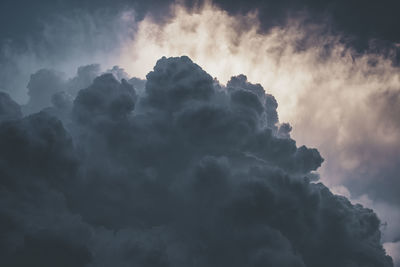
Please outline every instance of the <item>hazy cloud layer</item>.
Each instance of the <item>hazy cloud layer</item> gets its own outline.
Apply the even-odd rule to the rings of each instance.
[[[119,57],[120,49],[123,43],[131,41],[136,30],[136,15],[133,9],[127,9],[116,11],[104,9],[87,12],[77,9],[67,14],[61,13],[46,20],[41,21],[42,25],[41,30],[35,33],[37,38],[30,38],[27,34],[23,47],[19,47],[14,39],[0,44],[0,90],[8,92],[20,103],[26,103],[28,99],[26,87],[31,75],[40,69],[57,69],[60,73],[56,74],[66,79],[75,76],[76,67],[92,63],[98,63],[104,66],[112,66],[118,63],[115,59]],[[101,71],[100,66],[90,68],[92,69],[80,70],[91,76],[90,72],[94,73]]]
[[[311,23],[329,23],[331,30],[345,34],[347,40],[353,40],[352,44],[362,49],[366,48],[370,39],[375,39],[383,41],[382,45],[400,41],[400,36],[396,28],[400,22],[396,12],[400,7],[397,0],[386,0],[382,2],[378,2],[371,0],[328,0],[323,2],[316,0],[283,0],[278,2],[271,0],[236,0],[232,1],[222,0],[203,0],[199,1],[187,0],[162,0],[150,0],[146,1],[128,0],[117,0],[112,3],[104,0],[86,0],[82,1],[70,0],[51,1],[47,0],[37,1],[34,6],[28,1],[24,0],[16,2],[11,0],[2,0],[0,8],[1,27],[0,42],[12,40],[18,45],[23,45],[27,37],[37,40],[41,38],[37,35],[43,28],[45,23],[59,16],[73,16],[74,12],[78,11],[82,13],[91,15],[105,11],[113,15],[117,14],[123,10],[135,10],[135,20],[142,20],[147,14],[160,23],[167,21],[171,17],[170,4],[178,3],[190,9],[212,2],[219,7],[227,11],[232,15],[243,14],[250,12],[257,12],[261,22],[261,29],[266,32],[273,27],[286,25],[288,17],[295,17],[307,15],[307,21]],[[24,9],[20,6],[30,6]]]

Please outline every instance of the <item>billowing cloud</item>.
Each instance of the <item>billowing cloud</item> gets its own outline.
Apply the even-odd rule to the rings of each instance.
[[[30,80],[27,86],[28,89],[29,101],[26,106],[26,112],[29,113],[37,112],[51,105],[51,97],[56,93],[65,90],[64,85],[64,81],[61,74],[51,70],[46,69],[42,69],[31,75]]]
[[[151,111],[162,129],[170,129],[163,124],[164,110],[155,107],[160,95],[170,97],[164,104],[177,113],[177,102],[184,108],[190,105],[190,112],[180,114],[177,126],[189,136],[192,141],[205,146],[209,141],[218,146],[234,142],[241,136],[249,136],[260,119],[271,131],[272,135],[286,140],[297,139],[298,149],[293,141],[283,144],[271,142],[266,133],[258,135],[255,142],[246,144],[245,158],[261,162],[270,161],[296,176],[320,165],[315,150],[301,148],[303,144],[318,148],[325,160],[320,170],[322,182],[332,190],[375,210],[381,219],[382,240],[395,260],[400,228],[398,163],[400,138],[398,129],[399,83],[399,43],[396,14],[398,4],[395,0],[383,3],[348,1],[330,1],[322,4],[318,1],[227,1],[221,0],[193,5],[193,1],[182,1],[170,7],[171,1],[117,1],[111,6],[106,2],[42,1],[31,8],[22,10],[13,1],[0,2],[0,20],[7,21],[0,26],[0,88],[21,104],[21,108],[5,94],[0,95],[0,121],[9,121],[21,118],[21,110],[26,115],[40,110],[63,121],[63,125],[74,140],[79,156],[93,157],[89,165],[106,167],[94,173],[107,172],[110,161],[96,156],[108,152],[115,144],[116,140],[128,140],[133,147],[139,147],[128,138],[133,128],[137,130],[150,126],[145,123],[146,114]],[[215,79],[213,85],[229,91],[232,113],[226,114],[217,109],[209,111],[208,116],[197,110],[199,100],[204,99],[226,106],[226,101],[215,93],[207,94],[207,87],[196,96],[184,93],[185,82],[167,92],[157,90],[160,82],[146,93],[146,74],[160,56],[176,56],[187,54],[226,86],[220,86]],[[103,97],[109,93],[87,89],[85,94],[98,99],[95,103],[80,101],[74,107],[74,100],[80,90],[89,87],[95,78],[105,72],[113,74],[120,84],[123,78],[135,87],[135,94],[125,85],[120,85],[107,78],[116,92],[108,98]],[[137,117],[142,116],[133,127],[119,134],[107,129],[116,128],[130,120],[132,107]],[[257,147],[267,144],[279,148],[285,147],[274,162],[275,152],[258,151]],[[207,129],[193,125],[190,120],[213,120],[217,125]],[[162,142],[162,133],[138,131],[139,139],[154,138]],[[77,118],[85,113],[97,119],[90,127]],[[241,121],[225,139],[219,131],[230,128],[233,120]],[[154,155],[144,146],[141,151],[143,158],[149,162]],[[114,156],[122,161],[131,154],[116,149]],[[109,69],[102,69],[98,64],[83,66],[75,73],[76,67],[92,62],[102,63],[102,67],[120,65]],[[314,182],[319,176],[316,172],[305,175]],[[218,139],[211,141],[206,132],[211,130]],[[152,177],[158,176],[150,167],[145,173]],[[223,128],[218,124],[220,119],[229,119]],[[98,130],[107,132],[107,136],[97,135]],[[278,123],[277,110],[281,120],[291,123]],[[208,87],[205,78],[198,83]],[[78,175],[90,170],[84,166]],[[276,98],[263,93],[264,88]],[[91,149],[83,149],[92,141]],[[148,144],[152,151],[158,149]],[[142,78],[130,78],[130,74]],[[113,235],[105,230],[104,235]]]
[[[0,124],[0,176],[1,258],[10,266],[38,265],[43,266],[251,266],[393,266],[391,258],[387,256],[380,242],[380,221],[372,210],[351,204],[346,198],[332,194],[323,184],[313,182],[317,176],[314,172],[321,164],[323,160],[318,151],[304,146],[298,147],[295,141],[289,137],[290,125],[279,123],[276,112],[277,104],[273,96],[265,93],[261,85],[250,83],[244,75],[233,77],[226,87],[220,84],[187,57],[164,58],[158,60],[153,70],[148,74],[144,92],[137,94],[133,86],[123,79],[119,81],[110,72],[97,77],[91,85],[79,91],[71,105],[57,105],[26,117],[6,120]],[[62,117],[56,113],[60,108],[65,109]]]
[[[187,54],[223,83],[228,83],[231,76],[245,73],[248,79],[261,84],[267,91],[275,96],[279,104],[277,108],[281,121],[288,121],[293,128],[281,125],[281,134],[293,136],[298,143],[317,147],[326,160],[320,170],[322,181],[335,192],[346,195],[356,203],[362,203],[376,210],[384,222],[384,242],[393,242],[400,236],[398,191],[400,187],[398,160],[400,153],[400,139],[398,128],[398,94],[400,87],[399,69],[396,65],[396,49],[386,49],[384,54],[376,53],[373,41],[370,49],[361,53],[347,45],[342,35],[334,34],[323,25],[311,25],[300,19],[289,18],[285,27],[273,27],[266,33],[260,30],[257,15],[253,13],[231,16],[226,12],[211,5],[207,5],[192,14],[178,6],[175,8],[176,16],[166,24],[159,25],[145,19],[139,26],[135,41],[127,45],[119,61],[129,72],[144,77],[144,69],[149,69],[157,56]]]

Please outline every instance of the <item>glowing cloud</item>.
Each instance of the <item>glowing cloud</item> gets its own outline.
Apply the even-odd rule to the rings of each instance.
[[[209,3],[189,11],[179,5],[172,6],[176,15],[164,25],[157,24],[148,17],[138,25],[134,41],[124,44],[119,62],[129,73],[142,77],[147,73],[155,59],[164,56],[188,55],[205,68],[204,69],[224,84],[233,75],[245,73],[250,81],[259,83],[277,98],[280,121],[289,122],[293,127],[292,135],[301,144],[318,147],[326,160],[320,172],[322,180],[336,192],[352,196],[354,201],[379,207],[377,211],[388,224],[386,228],[391,237],[385,236],[387,240],[400,235],[400,226],[386,210],[391,210],[395,214],[400,214],[396,206],[400,201],[395,195],[399,187],[399,182],[396,175],[398,163],[396,159],[400,152],[400,132],[396,117],[391,115],[394,107],[399,105],[400,72],[398,68],[393,66],[390,58],[371,53],[358,54],[341,41],[341,37],[330,34],[324,26],[306,25],[301,18],[289,20],[286,27],[277,27],[264,34],[260,32],[256,13],[235,17]],[[365,199],[376,199],[376,204]]]

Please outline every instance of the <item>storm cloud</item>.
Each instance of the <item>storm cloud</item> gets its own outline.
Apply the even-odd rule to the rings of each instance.
[[[108,245],[113,248],[130,242],[124,236],[138,235],[135,242],[145,237],[139,230],[123,228],[135,221],[132,215],[120,216],[128,209],[115,204],[131,198],[130,193],[119,195],[119,190],[134,191],[145,199],[149,198],[140,187],[121,182],[118,186],[107,177],[147,176],[151,180],[179,169],[153,169],[152,164],[173,156],[177,159],[165,164],[185,164],[194,160],[178,156],[189,148],[179,144],[180,140],[204,147],[204,155],[230,148],[230,156],[215,157],[216,161],[230,169],[244,160],[267,164],[283,170],[291,176],[306,176],[313,184],[319,178],[333,192],[346,196],[353,203],[361,203],[377,212],[381,221],[382,243],[398,265],[400,253],[399,165],[400,143],[398,115],[400,81],[398,64],[400,47],[398,1],[329,0],[324,2],[311,0],[251,1],[155,1],[116,0],[111,4],[107,1],[40,1],[33,3],[5,0],[0,3],[0,53],[0,90],[7,93],[0,93],[0,121],[8,124],[9,135],[23,144],[47,151],[39,145],[51,141],[52,136],[63,132],[54,126],[40,132],[46,136],[37,138],[33,125],[47,125],[59,120],[72,144],[68,167],[76,171],[68,174],[71,182],[60,184],[54,191],[60,198],[52,196],[42,202],[53,202],[58,213],[66,218],[73,214],[73,225],[80,228],[83,242],[59,242],[50,234],[25,234],[27,251],[21,246],[22,234],[14,239],[12,257],[29,258],[40,254],[35,247],[64,247],[66,252],[52,251],[68,264],[79,266],[94,261],[93,248],[112,239],[114,225],[119,226],[118,239]],[[178,56],[187,54],[212,76],[207,76],[187,62],[158,65],[146,89],[146,75],[160,56]],[[197,74],[198,80],[157,80],[166,67],[188,69]],[[102,250],[104,257],[94,265],[112,265],[112,259],[124,258],[119,249],[108,253]],[[325,159],[319,174],[313,171],[319,164],[316,150],[307,148],[302,144],[317,148]],[[36,159],[45,155],[28,153],[29,157],[21,159],[44,168]],[[94,192],[87,204],[82,201],[84,190]],[[68,253],[82,262],[67,263]],[[208,122],[208,128],[194,124],[196,120]],[[26,177],[22,174],[4,175],[7,181],[13,177]],[[105,189],[88,190],[90,184],[94,187],[102,185]],[[103,182],[97,183],[88,178],[95,175]],[[146,215],[155,221],[164,215]],[[7,221],[4,226],[17,225],[16,220]],[[166,232],[159,228],[151,233],[157,235]],[[100,216],[102,207],[107,207],[106,216]],[[97,224],[112,227],[101,230]],[[135,205],[142,210],[149,204]],[[214,78],[210,87],[210,77],[217,77],[221,84]],[[163,139],[175,133],[177,138]],[[155,240],[142,247],[150,248]],[[264,146],[271,147],[268,151],[260,150]],[[281,120],[291,123],[279,123],[278,110]],[[101,195],[102,190],[110,193],[106,196]],[[159,242],[158,253],[164,249]],[[200,90],[193,90],[195,82]],[[194,165],[180,172],[188,172]],[[202,106],[205,101],[212,106]],[[129,74],[142,78],[131,78]],[[9,124],[21,120],[20,124]],[[102,64],[85,65],[94,62]],[[58,177],[58,173],[48,175]]]
[[[322,25],[308,26],[300,21],[292,20],[286,27],[276,27],[265,33],[259,29],[259,23],[256,15],[252,14],[231,16],[226,12],[213,6],[207,6],[195,13],[189,13],[178,6],[175,18],[164,25],[158,25],[146,20],[139,25],[136,41],[125,50],[135,61],[124,60],[121,64],[129,69],[129,73],[140,73],[140,77],[144,77],[142,65],[150,69],[152,60],[163,55],[174,55],[187,54],[223,83],[228,83],[232,75],[245,73],[251,81],[260,83],[267,91],[275,96],[280,105],[277,107],[281,120],[290,122],[293,127],[280,125],[280,132],[285,135],[289,134],[300,144],[317,147],[326,160],[320,170],[322,182],[336,193],[347,196],[354,203],[360,203],[375,210],[382,220],[383,242],[392,247],[390,251],[395,258],[399,253],[398,246],[389,244],[398,242],[400,214],[398,206],[399,175],[398,160],[400,141],[397,115],[399,83],[399,69],[393,62],[397,52],[389,49],[387,55],[371,51],[360,53],[344,44],[342,35],[334,35]],[[301,50],[297,48],[304,38],[308,40],[308,48]],[[243,30],[243,25],[248,25],[249,29]],[[182,36],[178,40],[172,36]]]
[[[300,146],[290,137],[290,125],[279,122],[275,97],[265,93],[261,85],[250,83],[244,75],[234,76],[225,87],[186,56],[171,58],[161,58],[147,77],[144,90],[136,92],[135,85],[145,85],[139,80],[118,80],[113,73],[101,74],[69,101],[56,90],[52,106],[22,118],[18,105],[5,94],[1,95],[0,110],[5,114],[0,125],[0,236],[1,257],[7,266],[106,266],[335,266],[394,266],[381,245],[380,222],[372,210],[351,203],[344,197],[332,194],[329,189],[317,181],[316,171],[324,161],[316,149]],[[53,75],[44,75],[40,78],[52,79]]]

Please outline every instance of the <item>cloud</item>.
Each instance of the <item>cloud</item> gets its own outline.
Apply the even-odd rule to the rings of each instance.
[[[11,98],[8,94],[4,92],[0,92],[0,121],[1,121],[20,118],[22,115],[21,109],[19,105],[14,101]]]
[[[259,17],[261,29],[267,32],[272,28],[278,26],[285,26],[289,18],[306,16],[306,23],[317,24],[329,24],[329,30],[335,33],[341,32],[348,43],[349,41],[352,46],[363,51],[368,48],[369,42],[373,39],[381,41],[380,46],[385,44],[390,46],[390,42],[394,42],[399,41],[400,36],[393,28],[400,22],[396,17],[394,11],[400,7],[398,1],[386,1],[384,5],[373,1],[360,1],[328,0],[323,3],[314,0],[304,1],[300,1],[286,0],[277,2],[275,1],[262,1],[258,0],[246,1],[238,1],[215,0],[212,2],[222,9],[228,11],[230,15],[245,14],[252,11],[256,11]],[[377,49],[383,48],[377,45]]]
[[[392,242],[388,243],[385,243],[384,246],[387,252],[391,254],[395,262],[400,262],[400,257],[399,253],[400,249],[400,243],[398,242]],[[399,266],[397,263],[396,267]]]
[[[125,116],[134,109],[136,94],[132,85],[131,85],[124,79],[119,83],[112,74],[108,73],[94,79],[93,84],[89,87],[80,91],[74,101],[73,114],[76,120],[84,124],[88,124],[96,120],[97,117],[107,116],[111,119],[118,119]]]
[[[282,136],[293,137],[298,143],[318,148],[325,160],[320,170],[322,182],[336,192],[340,187],[354,203],[359,203],[362,196],[366,197],[372,201],[360,202],[375,209],[387,226],[382,228],[385,242],[394,242],[399,235],[398,209],[399,167],[398,160],[400,139],[398,128],[398,94],[400,86],[399,69],[395,64],[397,51],[385,46],[385,53],[374,48],[374,44],[362,53],[352,48],[341,34],[335,34],[323,25],[308,24],[302,19],[289,18],[285,27],[274,27],[265,32],[261,29],[257,16],[253,13],[232,15],[223,10],[211,5],[206,5],[191,14],[177,5],[174,18],[161,26],[146,19],[138,25],[138,31],[134,42],[126,44],[120,65],[125,67],[129,73],[134,73],[140,77],[145,77],[144,70],[150,68],[153,60],[164,55],[174,56],[186,54],[197,62],[209,73],[223,83],[238,83],[244,86],[246,79],[260,84],[270,94],[274,95],[279,105],[276,109],[282,122],[289,122],[290,125],[278,125]],[[252,104],[255,114],[259,103],[245,93],[240,92],[242,102],[247,101]],[[245,73],[247,77],[237,76],[239,73]],[[238,77],[231,81],[231,76]],[[259,157],[253,154],[248,156]]]
[[[292,266],[394,266],[380,243],[380,221],[373,211],[350,203],[346,198],[332,194],[322,183],[311,182],[318,176],[313,173],[324,161],[317,150],[301,146],[288,136],[291,127],[287,124],[279,124],[276,111],[277,104],[273,97],[265,93],[261,85],[249,83],[244,75],[233,77],[226,87],[221,85],[199,66],[186,56],[175,58],[162,57],[148,75],[144,92],[136,94],[134,87],[125,80],[118,81],[113,74],[101,74],[87,88],[80,90],[71,105],[60,105],[58,93],[53,107],[25,117],[2,122],[0,126],[0,185],[1,248],[1,256],[10,265],[22,266],[27,264],[45,266],[191,266],[256,266],[269,265]],[[62,117],[55,112],[61,108],[65,110]]]
[[[99,64],[89,64],[91,65],[80,66],[77,70],[76,76],[71,79],[70,80],[68,85],[67,86],[67,92],[73,96],[74,97],[76,96],[79,91],[80,90],[88,87],[93,81],[101,72],[101,68]]]
[[[383,223],[383,242],[395,242],[400,234],[398,222],[398,165],[399,143],[397,111],[399,89],[398,68],[393,65],[399,50],[386,41],[397,40],[387,16],[381,14],[396,10],[391,3],[380,8],[373,14],[367,14],[374,4],[370,2],[351,10],[352,3],[332,2],[328,8],[311,2],[306,5],[286,1],[282,4],[251,2],[244,5],[239,1],[232,2],[218,1],[188,10],[177,4],[169,10],[168,3],[148,18],[143,15],[161,3],[153,1],[144,4],[124,5],[101,9],[89,5],[93,10],[88,12],[80,7],[57,16],[48,15],[24,48],[17,45],[17,40],[4,41],[1,57],[0,87],[20,103],[30,102],[20,107],[26,115],[45,108],[43,112],[58,117],[80,146],[79,155],[91,155],[94,166],[104,165],[103,173],[111,176],[107,166],[115,164],[96,156],[112,150],[114,156],[126,165],[131,154],[122,149],[116,140],[126,141],[142,154],[135,154],[135,159],[148,167],[154,156],[154,151],[165,144],[161,130],[151,132],[141,131],[135,133],[138,139],[159,140],[142,146],[131,141],[131,131],[150,127],[145,120],[149,111],[153,114],[152,121],[167,132],[171,129],[165,122],[165,107],[169,106],[179,128],[189,140],[197,145],[223,147],[229,144],[236,148],[239,138],[246,150],[242,153],[246,159],[270,164],[295,175],[303,174],[313,181],[319,175],[306,173],[317,168],[321,163],[316,150],[300,148],[302,144],[317,147],[326,160],[320,170],[322,181],[335,192],[344,186],[350,191],[347,195],[354,203],[361,203],[376,210]],[[194,95],[185,91],[187,81],[178,79],[179,86],[168,80],[174,86],[165,91],[159,89],[164,83],[154,78],[155,85],[146,92],[146,81],[135,78],[128,80],[130,74],[144,78],[156,59],[164,55],[172,56],[187,54],[202,66],[211,75],[196,74],[203,89]],[[84,66],[75,73],[76,67],[89,62],[98,62],[105,66],[117,66],[105,71],[113,74],[119,83],[123,78],[135,86],[135,97],[123,90],[109,99],[97,91],[89,90],[90,99],[96,96],[104,106],[85,102],[77,109],[72,102],[80,90],[88,87],[105,70],[96,64]],[[5,96],[1,96],[1,107],[7,115],[0,120],[20,119],[19,108]],[[211,77],[215,76],[228,86],[230,99],[228,103],[221,91],[228,90],[213,80],[211,88],[221,86],[220,90],[207,92]],[[258,132],[253,143],[242,141],[252,134],[260,119],[271,131]],[[321,25],[316,26],[309,14],[330,14],[326,22],[331,28]],[[96,126],[77,123],[77,113],[96,117]],[[357,22],[337,19],[338,14],[348,14],[357,9]],[[153,180],[160,174],[149,166],[144,174]],[[141,118],[127,128],[123,127],[133,114]],[[207,128],[192,122],[198,120],[213,122]],[[92,223],[98,219],[87,210],[86,218]],[[27,92],[26,88],[30,74],[42,68],[33,76]],[[261,151],[258,146],[270,145],[271,151]],[[212,106],[202,106],[203,99],[211,100]],[[262,93],[263,87],[275,96],[279,105],[271,95]],[[126,103],[118,103],[118,95],[123,98],[127,95]],[[106,136],[94,134],[97,130],[107,132]],[[277,110],[281,121],[291,122],[278,124]],[[372,42],[369,37],[384,38]],[[229,107],[232,112],[228,112],[219,106]],[[121,110],[111,108],[119,105],[124,106]],[[121,133],[114,133],[112,129],[122,129]],[[291,138],[297,139],[299,149]],[[230,128],[230,135],[222,134]],[[130,221],[112,214],[122,221]],[[260,83],[251,85],[248,80]],[[171,149],[166,147],[163,156]],[[90,171],[85,166],[81,172]],[[93,147],[85,148],[92,141]],[[293,11],[301,6],[301,12]],[[40,83],[40,76],[46,83]],[[63,74],[52,69],[62,70]],[[212,140],[210,132],[216,137]]]
[[[133,39],[137,17],[133,9],[129,8],[123,9],[111,9],[96,7],[92,7],[90,11],[78,8],[64,12],[56,13],[38,19],[41,23],[38,31],[26,32],[21,40],[12,39],[6,42],[0,41],[0,89],[9,93],[19,103],[26,103],[29,98],[26,88],[31,74],[41,69],[53,70],[57,69],[67,79],[75,76],[76,68],[91,63],[98,63],[104,66],[111,66],[119,64],[114,60],[118,56],[120,46],[125,42]],[[81,75],[93,76],[89,82],[101,72],[106,70],[94,65],[83,70]],[[7,23],[7,27],[11,24]]]
[[[64,80],[61,73],[58,73],[55,71],[47,69],[42,69],[31,75],[30,80],[27,86],[28,90],[29,100],[25,107],[26,110],[25,113],[30,113],[37,112],[51,105],[51,97],[56,93],[65,90],[64,85]]]

